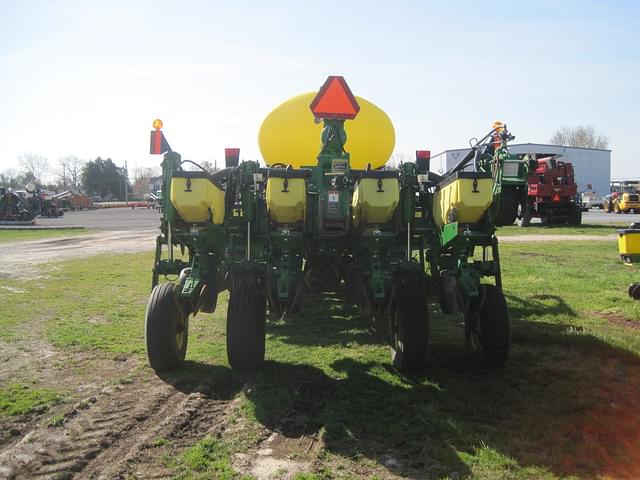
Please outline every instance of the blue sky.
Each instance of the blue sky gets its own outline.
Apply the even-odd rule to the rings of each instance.
[[[0,0],[0,163],[0,171],[17,167],[17,155],[30,151],[47,157],[53,165],[59,157],[71,154],[86,159],[108,156],[120,165],[127,159],[130,168],[157,165],[161,159],[148,155],[148,135],[153,118],[162,117],[171,146],[193,161],[223,159],[224,146],[240,146],[242,159],[260,158],[256,137],[262,119],[277,105],[293,95],[317,89],[329,74],[344,75],[355,94],[371,100],[388,113],[396,129],[396,153],[408,156],[417,149],[441,150],[465,146],[470,137],[484,135],[495,119],[505,121],[520,142],[547,142],[555,130],[564,125],[591,124],[610,138],[613,177],[640,177],[636,140],[640,131],[640,2],[558,1],[549,0],[500,2],[338,1],[309,2],[277,1],[64,1]]]

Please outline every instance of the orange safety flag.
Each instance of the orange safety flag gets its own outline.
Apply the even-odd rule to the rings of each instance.
[[[154,155],[161,154],[166,152],[171,151],[171,149],[163,134],[163,132],[159,130],[151,131],[150,146],[150,154]]]

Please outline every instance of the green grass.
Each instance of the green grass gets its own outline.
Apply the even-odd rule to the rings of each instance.
[[[143,339],[144,333],[142,321],[149,291],[152,253],[134,255],[106,256],[93,257],[90,261],[82,259],[65,262],[55,269],[41,267],[48,275],[47,279],[20,281],[0,280],[0,301],[3,305],[3,315],[0,321],[0,340],[14,341],[33,329],[44,330],[45,337],[57,347],[97,348],[114,353],[140,353],[144,351]],[[3,285],[14,290],[4,290]]]
[[[504,286],[512,318],[513,349],[505,369],[498,372],[479,370],[465,359],[462,316],[442,316],[434,305],[428,365],[423,375],[403,376],[391,368],[385,334],[373,332],[339,296],[306,296],[302,312],[287,322],[271,321],[267,324],[267,362],[258,373],[240,374],[229,370],[225,349],[226,293],[220,296],[218,312],[192,317],[186,367],[165,378],[186,390],[208,384],[218,398],[233,398],[242,391],[237,416],[238,428],[219,439],[204,439],[182,454],[175,468],[185,478],[237,478],[228,461],[232,454],[254,448],[260,443],[259,429],[267,428],[292,438],[308,435],[321,436],[325,447],[307,478],[384,478],[386,471],[412,478],[451,478],[510,479],[584,477],[633,477],[639,472],[637,442],[640,437],[640,334],[640,304],[626,296],[627,284],[640,279],[640,268],[622,265],[614,242],[545,242],[501,245]],[[25,294],[0,291],[4,314],[0,319],[0,339],[18,341],[27,329],[33,332],[42,324],[42,336],[65,349],[99,349],[110,353],[144,355],[143,322],[152,256],[147,253],[66,262],[47,279],[29,282],[0,282],[24,290]],[[395,462],[384,463],[390,454]]]
[[[40,413],[46,411],[49,407],[62,401],[63,397],[62,392],[21,383],[12,383],[5,387],[0,387],[0,414],[12,416],[19,415],[24,415],[35,412]]]
[[[319,298],[309,300],[300,316],[285,324],[277,322],[268,325],[268,361],[263,370],[249,378],[247,415],[258,423],[293,437],[323,431],[328,465],[349,457],[365,464],[380,463],[389,450],[397,452],[398,464],[388,469],[402,475],[432,478],[455,476],[482,478],[554,478],[561,475],[620,474],[615,468],[629,452],[605,447],[605,452],[595,456],[583,449],[575,452],[575,432],[589,428],[590,417],[611,414],[597,411],[625,381],[625,373],[639,367],[640,339],[636,330],[603,319],[600,315],[631,319],[632,325],[640,316],[639,305],[626,296],[627,283],[640,279],[640,270],[622,266],[614,246],[607,243],[564,243],[504,245],[502,249],[505,288],[513,318],[514,349],[504,372],[486,372],[469,365],[464,356],[462,318],[434,314],[429,365],[424,376],[402,377],[389,367],[389,353],[382,335],[373,335],[354,313],[337,299]],[[615,429],[622,428],[621,419],[611,416],[611,442],[627,441],[633,443],[640,427],[617,439]],[[640,406],[631,396],[635,386],[615,395],[629,403]]]
[[[84,235],[90,233],[90,232],[83,228],[77,229],[54,229],[32,230],[18,230],[0,229],[0,243],[35,240],[49,238],[64,237],[69,236]]]
[[[168,439],[164,437],[159,437],[152,441],[151,445],[155,447],[171,445],[171,441]]]
[[[66,419],[65,415],[61,413],[57,413],[59,414],[55,414],[47,419],[46,424],[49,427],[57,427],[62,425]]]
[[[594,235],[601,236],[616,235],[618,229],[624,228],[628,228],[629,225],[621,222],[620,224],[584,224],[579,227],[561,226],[553,226],[545,227],[538,225],[534,225],[527,227],[519,227],[515,225],[511,226],[501,227],[497,228],[497,233],[498,237],[524,235]]]
[[[224,480],[249,479],[253,477],[243,476],[235,471],[231,463],[229,450],[223,442],[207,437],[186,450],[180,455],[175,465],[179,473],[174,478],[177,480],[193,480],[202,479],[202,480],[214,478],[218,480]]]
[[[640,304],[627,297],[627,286],[634,281],[640,281],[640,271],[638,266],[626,266],[621,262],[615,242],[599,242],[586,244],[582,242],[550,242],[543,244],[502,244],[501,249],[503,268],[504,287],[512,312],[534,321],[545,321],[555,324],[579,327],[601,340],[605,340],[636,354],[640,354],[640,337],[630,329],[616,326],[615,322],[603,322],[601,316],[620,317],[640,326]]]

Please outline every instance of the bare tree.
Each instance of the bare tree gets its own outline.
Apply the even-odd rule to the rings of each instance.
[[[132,192],[134,196],[140,199],[143,199],[145,194],[150,193],[150,177],[138,177],[134,182],[132,186]]]
[[[209,172],[214,172],[215,170],[215,168],[213,164],[209,161],[205,161],[207,160],[200,162],[200,164],[203,168]]]
[[[408,160],[406,159],[411,157],[404,153],[393,153],[389,161],[388,162],[390,166],[397,167],[402,163]]]
[[[134,180],[147,179],[160,176],[161,174],[161,169],[157,167],[139,167],[134,170]]]
[[[80,178],[85,161],[73,155],[69,155],[62,157],[57,161],[63,170],[63,184],[72,188],[79,188],[80,184]]]
[[[598,133],[592,125],[574,127],[573,128],[565,126],[555,132],[550,140],[550,144],[588,148],[604,149],[608,148],[609,142],[608,138],[599,132]]]
[[[36,179],[37,183],[42,183],[42,176],[49,171],[49,161],[44,157],[30,152],[28,153],[24,153],[18,157],[19,163],[26,173],[30,174]]]

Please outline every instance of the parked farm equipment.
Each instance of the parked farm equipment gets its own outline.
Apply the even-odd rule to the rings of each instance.
[[[31,222],[34,218],[37,212],[37,206],[33,192],[22,192],[22,194],[14,191],[10,188],[8,189],[0,188],[0,221],[5,223],[26,222]]]
[[[240,370],[256,369],[265,357],[265,325],[267,312],[285,321],[302,307],[306,291],[333,291],[344,281],[354,295],[361,314],[388,328],[393,364],[402,371],[414,371],[423,368],[428,342],[430,316],[428,295],[435,295],[444,313],[464,312],[466,344],[472,357],[483,366],[502,367],[510,348],[509,316],[502,288],[495,220],[502,193],[503,165],[508,156],[507,142],[513,138],[503,124],[496,124],[455,168],[441,176],[429,172],[429,153],[419,150],[415,162],[402,163],[399,168],[353,169],[346,145],[345,121],[356,118],[361,108],[342,77],[329,77],[310,106],[316,121],[323,122],[320,153],[299,169],[270,159],[266,168],[255,161],[239,161],[239,149],[226,149],[226,168],[212,174],[171,150],[161,130],[163,123],[156,119],[151,136],[151,153],[163,154],[161,234],[157,237],[150,298],[145,323],[147,352],[151,366],[159,372],[177,367],[186,355],[190,314],[215,311],[219,292],[230,290],[227,314],[227,355],[231,367]],[[178,281],[159,283],[159,276],[175,275]],[[494,284],[480,282],[493,277]]]
[[[574,171],[571,163],[558,160],[555,155],[542,158],[529,160],[528,192],[525,200],[520,209],[519,222],[520,226],[529,226],[532,217],[539,217],[542,225],[554,225],[565,224],[577,226],[581,224],[582,216],[581,204],[577,199],[577,185],[574,178]]]
[[[640,225],[636,223],[631,223],[629,228],[618,230],[618,248],[620,256],[624,263],[628,265],[640,262]]]
[[[72,190],[67,190],[57,194],[52,197],[52,200],[55,200],[60,211],[71,211],[84,210],[93,208],[93,204],[92,200],[88,195]]]
[[[604,209],[608,213],[613,212],[619,214],[623,213],[627,214],[631,212],[636,213],[640,212],[640,195],[635,190],[630,192],[615,192],[606,198]]]
[[[618,230],[618,248],[621,258],[626,265],[631,265],[640,261],[640,225],[632,222],[629,227],[630,228]],[[629,285],[628,290],[628,295],[635,300],[640,300],[640,282],[634,282]]]
[[[503,174],[501,185],[502,192],[495,221],[496,225],[501,226],[512,225],[517,218],[519,226],[529,226],[532,218],[538,217],[543,225],[556,225],[560,224],[581,225],[582,201],[578,200],[577,191],[572,164],[567,162],[558,161],[557,156],[549,156],[542,158],[537,158],[535,154],[515,155],[510,154],[504,159]]]

